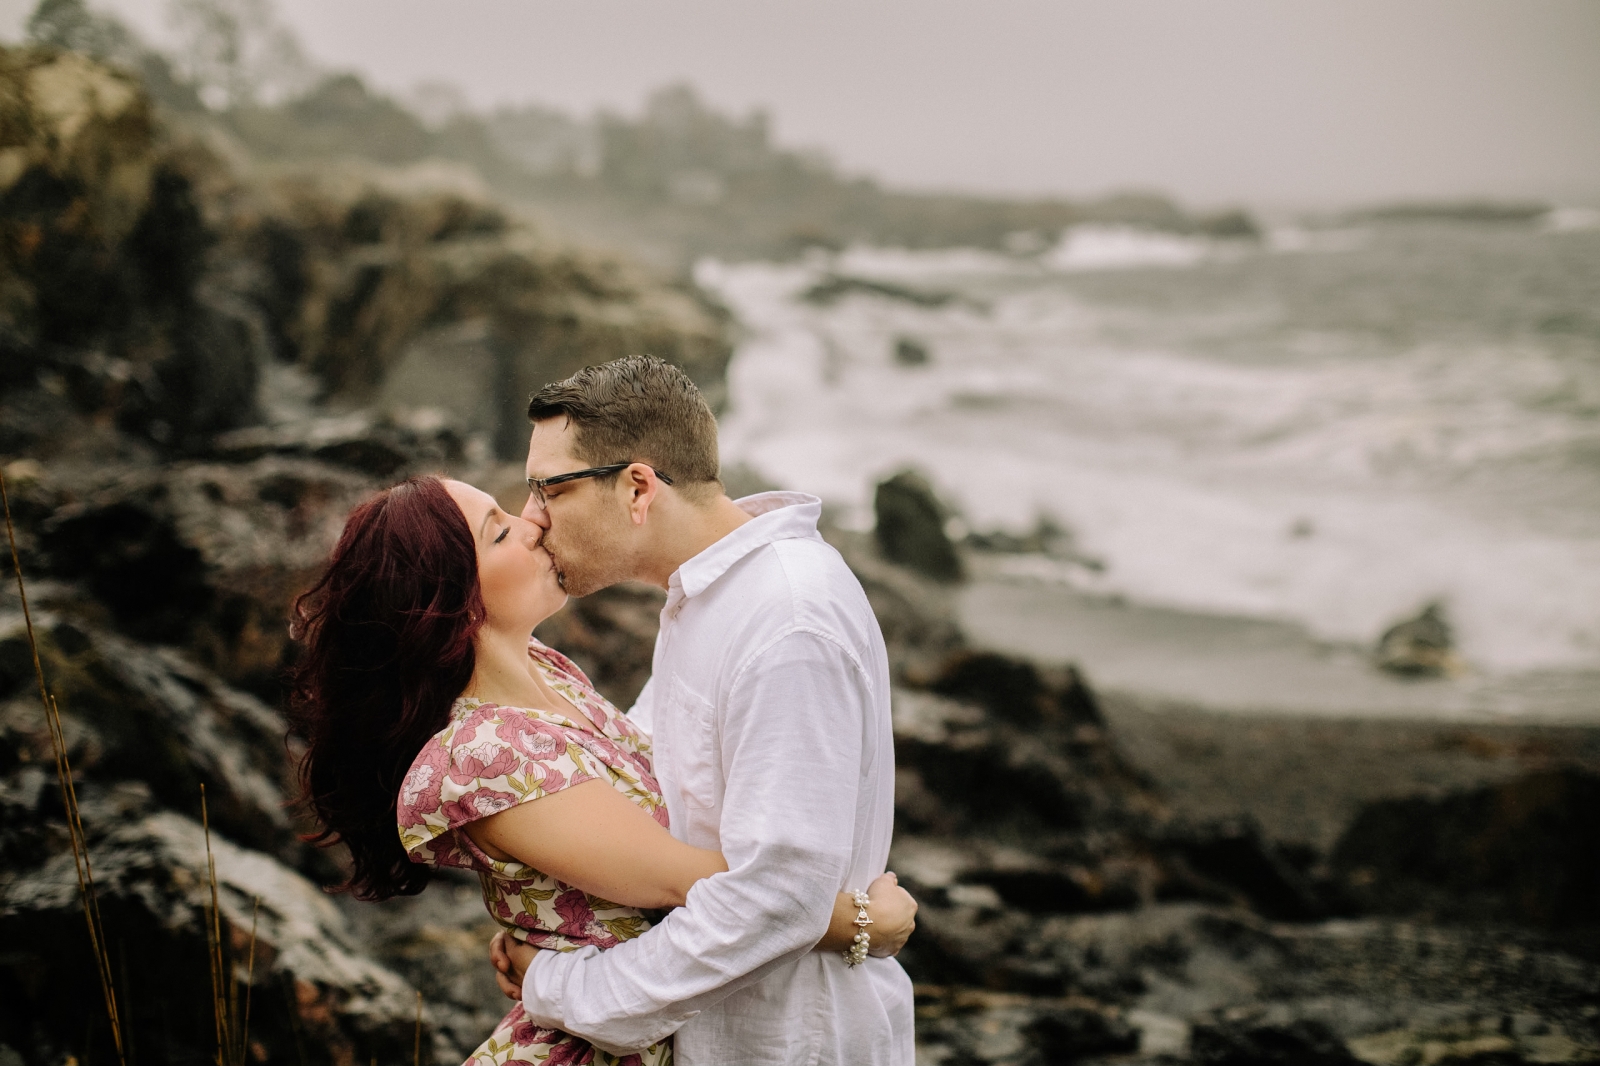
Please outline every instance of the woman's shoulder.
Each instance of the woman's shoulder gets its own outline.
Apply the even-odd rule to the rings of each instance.
[[[521,708],[464,697],[454,701],[450,722],[423,746],[402,782],[396,810],[403,845],[415,860],[444,865],[471,865],[462,842],[449,831],[517,805],[607,775],[603,765],[569,728]]]

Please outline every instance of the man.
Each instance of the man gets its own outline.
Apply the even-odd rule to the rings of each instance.
[[[901,892],[884,870],[892,832],[893,758],[887,659],[881,634],[859,583],[817,531],[820,500],[781,491],[730,501],[720,483],[714,416],[687,375],[654,357],[632,357],[584,370],[535,394],[528,408],[532,429],[526,471],[532,491],[524,517],[540,525],[566,591],[579,597],[624,580],[648,581],[668,590],[649,681],[629,715],[654,734],[655,764],[675,835],[691,845],[722,850],[730,869],[694,885],[685,903],[642,936],[607,951],[551,952],[497,940],[496,965],[514,978],[523,965],[522,1006],[536,1022],[577,1034],[619,1055],[676,1033],[675,1054],[682,1066],[912,1066],[911,983],[894,958],[869,957],[854,967],[840,954],[811,951],[827,926],[835,891]]]

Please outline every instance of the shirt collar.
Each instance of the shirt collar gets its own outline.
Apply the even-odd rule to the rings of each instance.
[[[821,499],[808,494],[786,491],[771,491],[744,497],[733,502],[753,518],[681,565],[669,578],[667,609],[677,608],[679,601],[701,594],[735,564],[755,550],[780,540],[817,536],[817,526],[821,513]]]

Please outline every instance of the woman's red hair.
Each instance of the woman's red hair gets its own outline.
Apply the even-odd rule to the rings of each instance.
[[[304,649],[292,672],[289,705],[290,724],[308,746],[299,768],[301,799],[320,821],[320,831],[307,839],[323,847],[343,841],[351,853],[354,868],[345,886],[359,899],[378,900],[420,892],[430,879],[428,867],[412,863],[400,843],[395,809],[402,780],[427,740],[446,725],[453,701],[469,683],[474,667],[473,638],[484,617],[473,537],[463,514],[438,477],[418,477],[389,488],[352,511],[321,579],[294,602],[292,630]]]

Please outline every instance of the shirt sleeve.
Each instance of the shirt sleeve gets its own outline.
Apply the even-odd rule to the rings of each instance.
[[[523,1009],[538,1022],[581,1036],[617,1055],[663,1040],[690,1018],[780,964],[810,950],[825,933],[852,858],[864,735],[871,719],[871,687],[860,665],[842,646],[825,634],[799,629],[758,651],[735,678],[719,733],[725,791],[719,837],[729,870],[695,883],[683,905],[642,936],[604,952],[539,953],[525,975]]]

